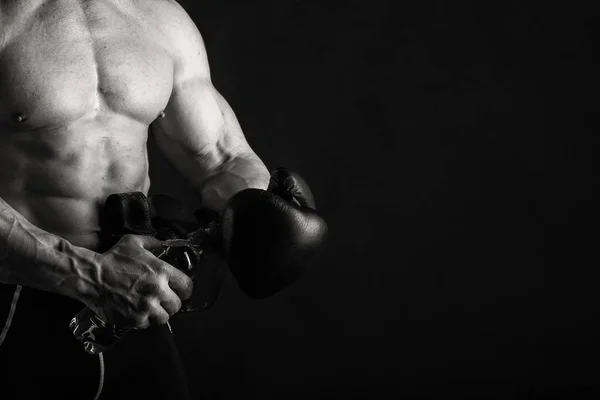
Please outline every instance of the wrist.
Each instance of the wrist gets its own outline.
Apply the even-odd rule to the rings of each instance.
[[[248,154],[237,156],[227,163],[223,165],[221,171],[214,174],[206,180],[197,188],[202,200],[202,206],[216,211],[221,215],[230,199],[238,193],[246,189],[257,189],[266,190],[269,184],[270,174],[267,168],[257,156],[253,154]]]
[[[64,277],[60,284],[60,294],[76,299],[87,305],[94,302],[99,295],[100,273],[99,254],[86,248],[73,245],[69,242],[65,240],[61,247],[64,263],[63,267]]]

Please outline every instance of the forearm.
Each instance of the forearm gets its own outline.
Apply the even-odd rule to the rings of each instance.
[[[238,156],[223,164],[208,178],[200,183],[196,188],[202,199],[202,206],[212,209],[221,213],[229,199],[239,191],[250,188],[266,189],[269,182],[270,175],[268,170],[260,159],[254,153],[242,156]]]
[[[4,283],[21,285],[62,295],[81,300],[86,297],[86,292],[90,286],[90,279],[94,274],[96,253],[90,250],[73,245],[65,239],[34,226],[21,214],[0,198],[0,282]]]

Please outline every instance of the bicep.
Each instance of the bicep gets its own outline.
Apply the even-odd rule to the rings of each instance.
[[[156,120],[151,126],[151,132],[158,146],[173,163],[184,163],[193,158],[193,162],[207,173],[215,170],[220,165],[241,154],[252,152],[243,134],[235,113],[228,103],[208,79],[197,78],[174,89],[170,100],[165,110],[165,116]]]
[[[216,143],[225,127],[225,116],[217,98],[218,94],[208,79],[197,78],[184,83],[174,88],[173,92],[164,113],[164,117],[155,122],[171,139],[176,140],[193,151],[199,151]]]

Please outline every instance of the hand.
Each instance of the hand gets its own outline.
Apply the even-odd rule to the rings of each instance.
[[[96,258],[96,282],[94,282],[96,295],[92,301],[87,302],[87,306],[97,313],[105,322],[122,327],[144,329],[151,325],[159,325],[167,323],[170,316],[176,313],[181,307],[182,301],[188,299],[192,293],[193,283],[189,277],[169,264],[155,257],[151,250],[158,249],[163,242],[149,236],[125,235],[110,249]]]
[[[231,198],[226,206],[222,219],[223,248],[227,262],[241,289],[249,296],[256,299],[264,298],[275,294],[298,279],[321,252],[327,235],[327,225],[323,218],[316,212],[314,198],[306,182],[297,174],[285,169],[277,169],[272,174],[268,190],[252,189],[242,190]]]

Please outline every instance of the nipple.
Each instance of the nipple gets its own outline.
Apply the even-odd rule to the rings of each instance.
[[[164,111],[162,111],[158,114],[158,118],[164,118],[166,115]]]
[[[27,116],[24,114],[19,112],[14,114],[13,113],[13,118],[16,122],[21,123],[27,120]]]

